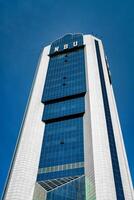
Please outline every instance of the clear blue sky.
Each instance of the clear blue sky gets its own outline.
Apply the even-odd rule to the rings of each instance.
[[[1,109],[0,120],[0,194],[1,194],[3,186],[7,173],[15,145],[26,104],[38,59],[43,47],[49,44],[50,42],[67,33],[73,33],[77,32],[94,34],[102,39],[105,47],[106,54],[107,54],[112,74],[112,79],[119,112],[128,159],[134,183],[134,149],[133,145],[134,137],[133,129],[134,121],[134,14],[133,9],[134,5],[134,1],[114,0],[109,1],[105,0],[79,0],[75,1],[71,0],[47,0],[13,0],[0,0],[0,107]]]

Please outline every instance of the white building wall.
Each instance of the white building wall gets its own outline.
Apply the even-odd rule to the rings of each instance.
[[[97,60],[95,47],[94,40],[95,39],[93,36],[85,35],[84,38],[84,43],[86,44],[85,49],[86,47],[86,53],[87,61],[86,59],[87,67],[86,65],[87,70],[88,82],[89,91],[88,92],[90,104],[90,110],[86,110],[86,112],[90,112],[91,122],[92,139],[93,153],[94,168],[95,178],[95,183],[96,199],[99,200],[116,200],[116,195],[112,167],[110,151],[109,146],[108,136],[106,123],[105,116],[103,101],[101,88],[101,84],[100,82],[98,65]]]
[[[86,193],[86,200],[96,199],[95,189],[95,185],[94,168],[94,164],[93,159],[94,161],[93,154],[92,136],[91,121],[90,112],[89,101],[89,97],[88,93],[86,93],[85,98],[85,109],[86,111],[83,118],[83,125],[84,131],[83,129],[84,137],[84,161],[85,175]]]
[[[103,66],[104,77],[105,77],[107,91],[109,103],[111,115],[113,127],[115,140],[118,157],[120,169],[122,181],[124,191],[125,199],[128,200],[132,200],[134,199],[133,194],[132,181],[131,181],[129,169],[127,159],[124,145],[121,128],[120,125],[118,114],[115,101],[114,95],[113,91],[112,86],[109,81],[106,65],[104,51],[103,46],[101,41],[100,40],[99,46],[100,46],[102,62]]]
[[[32,200],[36,179],[37,174],[40,155],[42,141],[43,137],[44,129],[45,124],[41,121],[43,112],[44,105],[41,101],[46,74],[48,65],[49,58],[48,54],[49,54],[50,45],[49,47],[44,48],[39,65],[32,92],[29,102],[27,111],[25,115],[24,123],[20,134],[20,140],[17,149],[17,151],[14,162],[8,182],[5,195],[4,200]]]
[[[33,197],[33,200],[46,200],[47,196],[47,192],[40,184],[36,183],[35,186]]]

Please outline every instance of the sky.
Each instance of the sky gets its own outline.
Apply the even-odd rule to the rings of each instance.
[[[112,76],[112,80],[122,128],[125,145],[132,178],[134,184],[134,158],[133,154],[134,150],[133,144],[134,138],[133,130],[134,118],[134,55],[134,14],[133,10],[134,4],[134,0],[113,0],[109,1],[105,0],[74,0],[47,0],[13,0],[0,0],[0,114],[0,197],[1,195],[12,157],[27,101],[38,60],[43,47],[49,44],[53,41],[67,33],[77,33],[92,34],[102,39],[108,59]]]

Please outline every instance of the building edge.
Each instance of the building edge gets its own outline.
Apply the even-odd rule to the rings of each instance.
[[[10,164],[7,177],[5,183],[3,191],[1,198],[1,200],[5,200],[9,198],[5,198],[7,197],[8,190],[10,183],[11,178],[13,170],[14,170],[14,166],[16,161],[16,157],[20,144],[21,138],[22,140],[23,133],[23,129],[25,125],[27,115],[29,108],[29,107],[32,97],[33,92],[35,87],[36,79],[38,75],[40,66],[42,61],[44,60],[43,57],[45,53],[45,57],[48,56],[50,49],[50,45],[49,45],[45,47],[44,47],[42,52],[38,60],[38,62],[35,72],[34,77],[32,83],[31,89],[30,90],[30,94],[29,94],[26,106],[23,117],[19,133],[17,139],[14,152],[11,160],[11,164]],[[47,67],[46,65],[46,72],[47,70],[48,64],[48,60],[46,63]],[[45,76],[44,79],[45,81]],[[36,179],[35,182],[36,184]],[[44,87],[44,84],[43,85]],[[41,101],[41,98],[40,99]]]

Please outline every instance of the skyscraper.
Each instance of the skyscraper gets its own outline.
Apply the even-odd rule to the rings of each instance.
[[[63,37],[55,41],[49,46],[45,47],[41,56],[38,66],[21,129],[9,173],[3,197],[4,200],[134,200],[133,193],[133,189],[126,155],[121,130],[115,101],[113,91],[108,63],[106,58],[101,40],[90,35],[74,34],[68,34]]]

